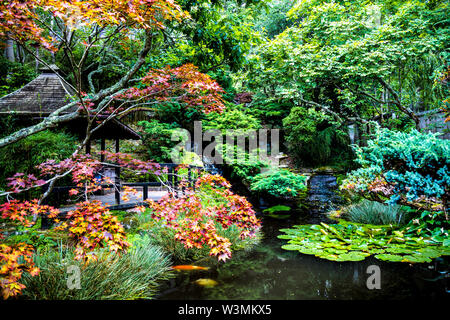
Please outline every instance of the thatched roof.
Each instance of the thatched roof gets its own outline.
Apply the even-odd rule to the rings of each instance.
[[[61,78],[54,72],[47,68],[41,69],[42,73],[35,79],[18,90],[0,98],[0,114],[10,113],[13,112],[17,114],[30,115],[47,115],[70,102],[75,93],[71,88],[69,84]],[[52,66],[53,69],[59,70],[56,66]],[[72,111],[76,110],[68,110]]]
[[[50,65],[50,68],[46,67],[39,69],[42,73],[35,79],[30,82],[20,89],[1,98],[0,99],[0,116],[13,113],[18,116],[23,121],[40,121],[51,113],[67,104],[75,99],[75,93],[69,84],[56,73],[60,69],[55,65]],[[92,138],[121,139],[132,139],[137,140],[141,138],[134,130],[117,119],[113,118],[106,123],[101,129],[95,132]],[[87,119],[82,117],[63,124],[71,131],[78,134],[85,134]],[[64,112],[73,112],[77,110],[76,106]],[[99,116],[99,120],[105,119],[105,117]]]

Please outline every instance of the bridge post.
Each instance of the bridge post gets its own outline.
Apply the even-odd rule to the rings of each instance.
[[[143,188],[143,199],[144,201],[148,199],[148,185],[144,185]]]
[[[120,168],[118,165],[115,169],[115,201],[118,206],[120,203]],[[115,143],[115,151],[117,154],[120,150],[120,146],[119,144],[120,140],[116,138]]]

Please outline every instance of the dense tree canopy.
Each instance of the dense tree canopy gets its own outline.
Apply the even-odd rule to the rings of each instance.
[[[371,119],[385,119],[391,117],[394,112],[399,116],[405,116],[417,124],[418,120],[415,112],[437,108],[445,97],[445,92],[436,79],[446,70],[448,63],[448,24],[445,13],[449,10],[447,1],[434,2],[410,1],[395,2],[377,1],[361,3],[357,1],[300,1],[289,11],[288,16],[295,21],[294,25],[261,47],[251,66],[251,83],[255,88],[262,87],[261,95],[270,98],[291,100],[294,104],[303,104],[309,107],[318,108],[331,116],[337,121],[355,121],[364,122]]]

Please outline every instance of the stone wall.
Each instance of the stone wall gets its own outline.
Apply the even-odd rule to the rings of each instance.
[[[424,129],[425,131],[438,132],[442,133],[442,139],[450,139],[450,122],[445,123],[445,113],[440,110],[433,110],[429,111],[417,113],[420,119],[420,128]]]

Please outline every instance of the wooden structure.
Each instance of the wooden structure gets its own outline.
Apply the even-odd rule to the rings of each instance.
[[[59,74],[59,69],[55,64],[49,67],[40,68],[41,74],[36,78],[18,90],[0,98],[0,117],[9,116],[13,115],[21,126],[28,126],[37,123],[41,121],[55,111],[71,102],[76,100],[75,93],[70,84],[65,81]],[[100,129],[95,131],[86,145],[86,152],[88,155],[91,151],[91,141],[100,140],[101,150],[104,151],[106,146],[106,140],[111,140],[115,141],[115,152],[120,152],[120,140],[138,140],[142,137],[131,128],[116,118],[112,118],[105,123]],[[83,140],[86,133],[87,123],[86,117],[81,117],[75,119],[59,125],[59,128],[63,128]],[[120,189],[120,169],[116,167],[114,176],[115,182]],[[60,114],[76,112],[78,107],[75,106]],[[100,120],[104,120],[107,116],[96,116]],[[118,192],[115,197],[119,202],[120,195]],[[103,154],[100,160],[104,160]]]
[[[36,78],[18,90],[5,96],[0,99],[0,116],[12,115],[18,118],[19,122],[23,125],[30,125],[39,121],[47,117],[53,112],[67,104],[75,100],[75,93],[71,86],[64,79],[58,75],[59,68],[55,65],[51,65],[50,68],[40,68],[41,74]],[[119,141],[125,139],[139,140],[141,138],[139,134],[116,118],[113,118],[107,121],[104,126],[92,134],[91,140],[102,140],[102,146],[104,146],[104,139],[116,140],[116,149],[118,149]],[[87,120],[84,116],[60,125],[70,132],[82,138],[86,132]],[[61,113],[71,113],[77,111],[77,105]],[[90,152],[90,142],[86,147],[87,154]],[[98,116],[99,119],[102,120],[102,116]]]
[[[200,172],[204,168],[195,166],[187,166],[187,175],[182,177],[176,173],[176,168],[179,164],[169,163],[162,163],[160,165],[161,169],[167,168],[167,173],[161,175],[164,177],[161,181],[147,182],[127,182],[121,183],[121,185],[131,187],[137,190],[141,190],[141,199],[135,198],[122,204],[121,201],[120,196],[115,198],[114,204],[109,203],[105,206],[113,210],[119,210],[126,209],[145,204],[145,200],[149,199],[157,201],[165,194],[171,192],[176,197],[184,193],[186,186],[195,190],[195,176],[194,171]],[[74,188],[76,186],[60,186],[53,189],[56,194],[59,195],[68,194],[69,190]],[[150,190],[151,187],[168,188],[162,193],[153,194]],[[111,200],[109,196],[96,196],[95,199],[104,203]],[[102,185],[103,188],[112,188],[117,187],[116,185]],[[71,207],[67,207],[60,210],[64,213],[73,208]],[[63,198],[60,195],[59,198]]]
[[[111,199],[108,195],[104,196],[98,196],[94,197],[94,200],[98,200],[103,203],[104,206],[111,210],[124,210],[136,207],[137,206],[148,206],[148,204],[144,201],[148,199],[155,201],[157,201],[170,192],[176,197],[185,192],[185,187],[187,186],[195,190],[195,175],[193,171],[200,171],[204,169],[203,167],[188,166],[187,176],[182,179],[176,172],[176,167],[179,165],[172,163],[160,163],[161,168],[167,168],[166,180],[159,182],[145,182],[123,183],[121,185],[131,187],[137,190],[142,189],[142,199],[135,198],[123,203],[119,200],[121,196],[117,197],[117,191],[115,194],[115,204],[112,205],[108,203]],[[63,194],[67,194],[75,186],[61,186],[53,188],[53,192],[57,195],[58,202],[62,202],[60,199]],[[76,208],[74,205],[60,208],[59,219],[65,219],[68,212]],[[47,229],[53,224],[47,216],[42,216],[42,228]],[[163,192],[154,193],[149,191],[149,187],[163,187],[166,186],[170,189]],[[104,188],[115,187],[115,185],[103,185]]]
[[[40,69],[41,73],[38,77],[18,90],[12,93],[0,98],[0,117],[14,115],[22,126],[27,126],[36,123],[47,117],[53,112],[75,100],[75,92],[70,85],[58,74],[59,69],[55,64],[49,67]],[[155,200],[161,196],[150,195],[149,187],[160,187],[164,185],[176,193],[184,191],[178,188],[179,178],[175,171],[177,164],[160,164],[167,169],[167,180],[162,182],[124,183],[120,181],[120,167],[113,167],[113,173],[114,185],[105,187],[114,187],[114,205],[107,205],[111,209],[127,209],[141,204],[148,198]],[[142,137],[131,128],[116,118],[112,118],[92,134],[89,141],[86,145],[86,154],[91,153],[91,141],[99,140],[102,152],[106,149],[106,140],[113,140],[115,144],[115,152],[120,152],[120,140],[138,140]],[[84,140],[87,124],[86,117],[80,117],[67,122],[59,126]],[[126,186],[142,189],[142,200],[133,202],[122,203],[120,198],[121,186]],[[53,192],[56,196],[56,200],[60,205],[64,194],[68,192],[74,186],[55,186]],[[188,170],[188,183],[194,188],[191,170],[200,168],[190,166]],[[99,195],[94,197],[104,203],[105,198],[111,199],[111,195]],[[76,111],[78,107],[74,106],[63,113],[71,113]],[[107,116],[96,116],[100,120],[105,120]],[[105,161],[102,154],[100,161]],[[63,213],[70,208],[64,208]]]

